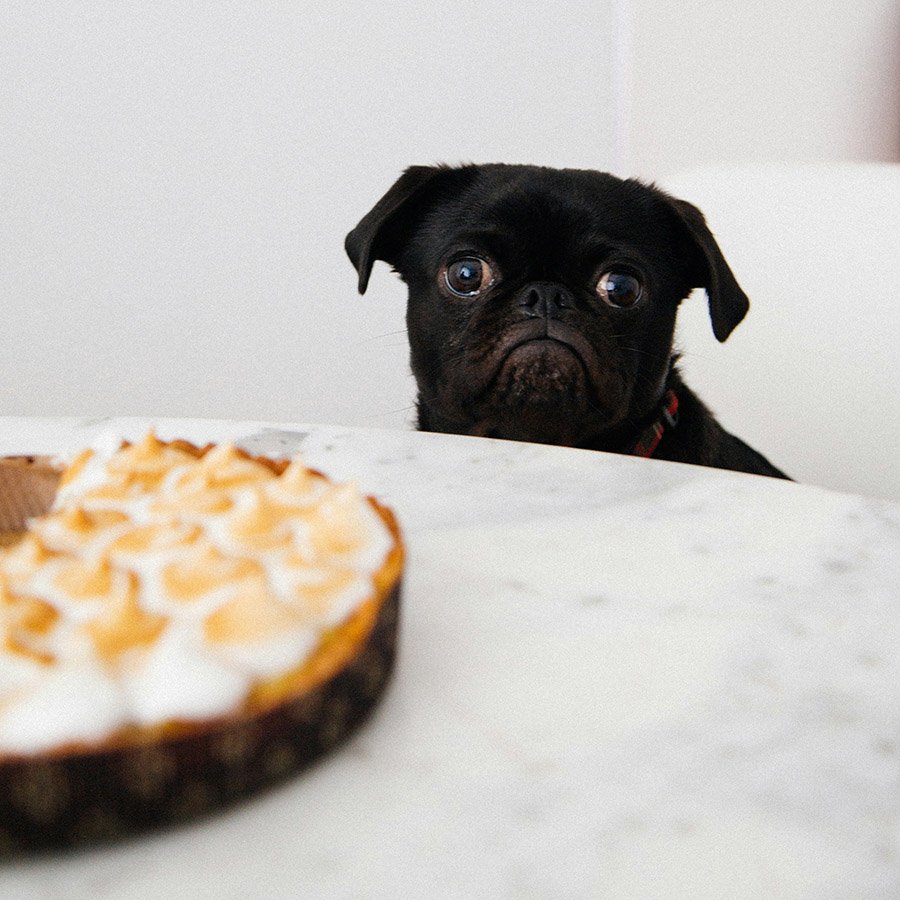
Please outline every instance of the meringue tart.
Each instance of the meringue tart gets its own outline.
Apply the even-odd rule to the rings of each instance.
[[[150,432],[141,442],[83,451],[61,469],[29,457],[0,463],[0,502],[0,531],[7,546],[0,548],[0,855],[111,838],[142,827],[183,820],[243,797],[296,771],[337,744],[360,723],[382,692],[393,664],[404,546],[393,512],[349,483],[335,483],[302,462],[252,456],[229,444],[198,447],[186,441],[162,441]]]

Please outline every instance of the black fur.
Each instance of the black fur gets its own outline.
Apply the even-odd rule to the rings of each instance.
[[[472,434],[629,453],[647,426],[658,419],[664,391],[674,389],[679,400],[678,426],[666,428],[654,457],[785,478],[784,474],[742,441],[725,431],[681,379],[672,346],[678,304],[697,286],[706,290],[714,335],[724,342],[750,307],[698,208],[644,183],[593,171],[493,164],[409,168],[348,236],[345,247],[358,272],[360,293],[365,291],[375,259],[387,260],[409,286],[407,319],[421,430]],[[446,286],[446,266],[462,256],[486,259],[495,280],[475,297],[458,297]],[[595,289],[599,276],[612,270],[632,275],[643,285],[641,300],[623,309],[603,302]]]

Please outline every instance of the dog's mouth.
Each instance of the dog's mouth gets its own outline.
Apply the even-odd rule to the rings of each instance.
[[[476,424],[473,432],[490,436],[571,445],[583,437],[583,432],[605,428],[619,413],[621,383],[603,362],[591,342],[578,330],[559,320],[521,321],[507,328],[474,368],[468,370],[469,401],[466,405],[470,417]]]
[[[503,356],[491,385],[492,391],[506,394],[526,390],[531,403],[540,402],[542,397],[551,402],[556,400],[558,394],[567,393],[574,396],[584,393],[586,388],[587,372],[581,356],[570,344],[547,337],[539,337],[518,342]]]
[[[538,380],[544,375],[548,380],[548,387],[571,380],[573,389],[596,396],[606,387],[607,376],[593,346],[577,329],[556,320],[545,320],[532,324],[527,322],[509,329],[504,339],[498,342],[485,370],[488,377],[488,387],[504,381],[504,376],[521,377]],[[540,381],[530,387],[540,390]]]

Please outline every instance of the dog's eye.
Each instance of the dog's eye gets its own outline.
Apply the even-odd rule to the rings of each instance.
[[[597,293],[604,302],[611,306],[622,308],[634,306],[640,299],[642,295],[642,287],[638,279],[631,275],[623,272],[610,271],[603,274],[599,279],[596,286]]]
[[[485,260],[475,257],[466,257],[457,260],[448,265],[444,272],[445,283],[451,292],[459,296],[468,297],[474,297],[490,286],[494,279],[493,271],[490,266]]]

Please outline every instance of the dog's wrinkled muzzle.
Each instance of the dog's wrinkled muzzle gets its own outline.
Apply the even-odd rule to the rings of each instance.
[[[581,389],[589,392],[592,401],[596,401],[610,390],[608,367],[602,363],[596,347],[585,335],[574,295],[564,284],[552,281],[536,281],[526,284],[511,300],[509,309],[521,317],[519,321],[507,326],[501,338],[497,341],[494,361],[496,374],[516,358],[541,356],[552,371],[554,363],[560,367],[559,376],[567,369],[571,375],[573,363],[583,371],[584,379]]]

